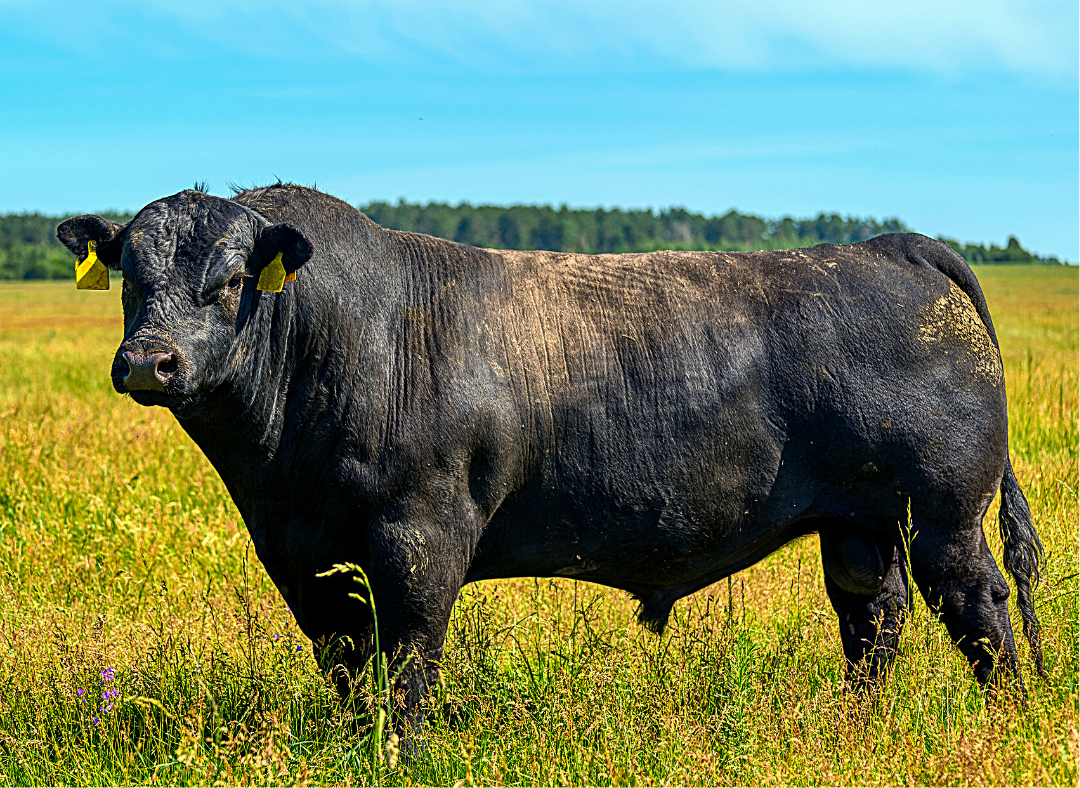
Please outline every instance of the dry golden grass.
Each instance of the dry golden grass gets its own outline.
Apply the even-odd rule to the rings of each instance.
[[[622,593],[575,582],[526,579],[483,583],[466,589],[452,619],[445,674],[430,717],[424,753],[392,771],[371,758],[368,721],[345,715],[314,665],[309,649],[256,558],[243,524],[212,468],[164,410],[142,408],[112,392],[107,371],[122,330],[117,293],[78,292],[69,283],[0,286],[0,781],[17,784],[541,783],[830,784],[1077,784],[1077,623],[1077,271],[1071,268],[979,268],[1001,341],[1009,391],[1012,457],[1048,552],[1045,579],[1035,598],[1045,629],[1048,681],[1031,678],[1028,709],[1009,701],[988,705],[941,626],[918,604],[903,638],[903,651],[875,703],[845,693],[836,624],[823,587],[816,539],[806,539],[677,605],[668,633],[658,639],[634,624],[633,603]],[[986,530],[995,556],[1001,552],[993,509]]]

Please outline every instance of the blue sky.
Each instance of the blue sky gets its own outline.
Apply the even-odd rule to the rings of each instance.
[[[852,0],[726,2],[459,0],[452,2],[264,2],[210,0],[71,3],[0,0],[0,211],[38,210],[54,213],[136,207],[205,179],[214,193],[280,178],[317,186],[354,203],[388,199],[654,207],[677,205],[712,214],[737,209],[769,216],[831,213],[902,217],[918,232],[1002,244],[1010,233],[1036,252],[1079,260],[1078,3],[948,0],[865,3]]]

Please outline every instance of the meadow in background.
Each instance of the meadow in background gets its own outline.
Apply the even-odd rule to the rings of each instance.
[[[1078,778],[1077,269],[1068,266],[977,267],[1001,343],[1008,390],[1011,457],[1046,549],[1046,567],[1035,600],[1043,628],[1048,679],[1039,681],[1020,642],[1029,697],[1026,711],[1010,699],[988,707],[961,655],[918,597],[893,671],[873,704],[845,692],[837,623],[825,594],[816,536],[791,544],[750,569],[676,604],[666,635],[658,639],[635,624],[633,600],[619,592],[569,580],[521,579],[469,585],[454,610],[441,684],[434,695],[422,756],[389,769],[371,738],[369,717],[346,715],[316,667],[310,648],[254,554],[246,529],[214,470],[165,409],[141,407],[112,391],[108,369],[123,332],[118,292],[79,292],[71,282],[0,285],[0,782],[10,784],[552,783],[801,784],[1076,784]],[[993,555],[1002,561],[995,502],[984,524]]]

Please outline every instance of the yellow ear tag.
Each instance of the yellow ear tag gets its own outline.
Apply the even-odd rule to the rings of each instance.
[[[278,252],[274,259],[262,270],[257,285],[258,290],[273,292],[281,292],[285,281],[291,281],[288,277],[284,268],[282,260],[282,252]]]
[[[76,283],[77,289],[86,290],[109,290],[109,271],[97,255],[96,250],[97,241],[88,241],[88,253],[85,259],[76,264]]]

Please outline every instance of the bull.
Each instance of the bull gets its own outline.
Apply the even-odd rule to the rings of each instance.
[[[640,623],[661,633],[676,601],[751,565],[793,540],[816,532],[850,680],[871,685],[896,655],[909,598],[909,574],[984,685],[1021,678],[1007,604],[1009,589],[983,536],[982,521],[998,490],[1005,565],[1014,578],[1020,615],[1040,673],[1039,627],[1031,600],[1043,550],[1009,459],[1005,384],[997,340],[983,294],[970,268],[947,245],[916,234],[891,234],[853,245],[751,253],[665,252],[600,256],[478,249],[418,234],[384,230],[343,201],[311,189],[281,183],[220,198],[193,189],[150,203],[124,226],[93,215],[67,219],[57,237],[84,262],[90,252],[123,277],[124,336],[110,370],[115,389],[142,405],[167,407],[216,468],[245,522],[259,557],[304,632],[337,673],[342,692],[371,656],[376,627],[349,578],[326,571],[345,562],[363,567],[378,605],[378,642],[393,661],[402,731],[422,723],[422,701],[435,678],[453,605],[466,582],[521,576],[559,576],[623,589],[638,599]],[[257,284],[276,270],[276,288]]]

